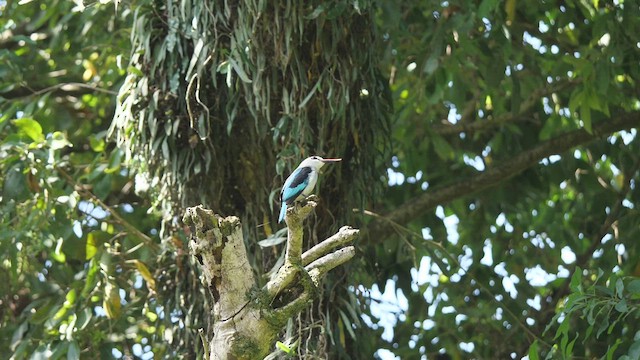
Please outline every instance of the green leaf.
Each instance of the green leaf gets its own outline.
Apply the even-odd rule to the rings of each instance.
[[[88,260],[92,259],[98,251],[98,247],[95,234],[94,232],[90,232],[87,236],[85,256],[85,259]]]
[[[55,249],[52,255],[51,255],[53,259],[57,261],[57,262],[64,263],[66,262],[66,255],[62,252],[62,248],[64,241],[61,237],[57,240],[57,244]]]
[[[12,351],[16,351],[15,350],[22,340],[27,331],[29,326],[29,322],[27,321],[23,321],[16,329],[13,334],[10,347]]]
[[[292,349],[283,343],[279,341],[277,341],[276,344],[277,347],[284,352],[288,354],[292,354]]]
[[[426,74],[430,75],[437,70],[439,64],[438,57],[434,55],[431,55],[425,63],[423,70]]]
[[[559,337],[564,335],[566,338],[569,328],[569,321],[565,316],[565,318],[560,325],[557,330],[555,335],[554,340],[558,339]]]
[[[95,152],[101,152],[105,150],[105,142],[103,138],[98,138],[95,136],[89,136],[89,141],[91,149]]]
[[[432,134],[430,138],[434,145],[434,148],[439,157],[443,160],[453,159],[454,155],[454,151],[450,144],[441,136],[436,134]]]
[[[347,331],[352,339],[356,340],[356,336],[352,327],[352,323],[351,321],[346,314],[341,308],[339,311],[340,316],[341,316],[344,327]]]
[[[75,326],[76,326],[78,331],[81,331],[87,327],[87,326],[90,322],[93,316],[93,313],[91,309],[92,308],[86,307],[77,315],[77,320]]]
[[[607,360],[612,360],[615,353],[618,347],[622,344],[622,340],[620,339],[616,339],[615,343],[607,348],[606,357]],[[636,360],[638,359],[633,359]]]
[[[591,107],[587,104],[585,104],[580,107],[580,111],[581,119],[583,122],[584,129],[589,133],[591,134],[592,132]]]
[[[543,141],[549,139],[555,135],[558,130],[562,128],[560,119],[556,116],[552,116],[548,117],[545,122],[543,127],[539,134],[539,140]]]
[[[538,342],[536,339],[531,345],[528,352],[529,360],[539,360],[538,351]]]
[[[604,316],[606,317],[602,317],[600,324],[596,333],[596,338],[599,338],[602,333],[607,329],[609,325],[609,321],[608,317]]]
[[[143,77],[144,75],[138,68],[133,66],[129,66],[127,69],[127,72],[131,73],[137,75],[135,76]]]
[[[491,18],[491,14],[501,2],[500,2],[496,0],[483,0],[480,4],[477,11],[478,13],[477,17],[481,18],[483,17],[490,18]]]
[[[268,247],[275,246],[282,243],[286,241],[288,239],[285,237],[272,237],[265,239],[258,242],[259,247]]]
[[[570,97],[569,104],[569,108],[572,115],[576,112],[577,112],[585,96],[585,92],[577,88],[572,93]]]
[[[565,357],[567,358],[571,358],[573,354],[573,349],[576,341],[579,337],[579,333],[576,333],[576,335],[574,339],[568,344],[565,350]]]
[[[316,19],[319,15],[323,13],[325,10],[323,5],[318,5],[313,11],[311,14],[305,16],[305,19],[310,20]]]
[[[640,340],[637,340],[631,345],[628,351],[628,355],[630,359],[640,359]]]
[[[231,65],[242,81],[246,83],[251,83],[252,81],[242,67],[233,59],[229,59],[229,61]]]
[[[18,128],[20,134],[25,135],[32,139],[33,141],[38,142],[44,141],[45,139],[41,125],[35,120],[30,118],[23,118],[19,119],[13,120],[13,124]]]
[[[76,360],[80,359],[80,348],[78,343],[75,339],[69,343],[69,346],[67,354],[67,360]]]
[[[48,349],[49,350],[47,360],[55,360],[59,359],[66,353],[68,353],[69,343],[65,341],[63,342],[56,342],[54,346],[54,344],[49,344]]]
[[[640,295],[640,279],[635,279],[628,284],[626,288],[629,293],[633,295]]]
[[[615,309],[619,312],[624,313],[628,311],[628,307],[625,299],[620,300],[615,306]]]
[[[84,287],[81,293],[81,297],[85,298],[89,296],[90,292],[93,291],[99,280],[97,276],[99,272],[98,262],[96,258],[92,258],[89,264],[89,268],[87,274]]]
[[[35,308],[34,307],[35,311],[30,318],[30,322],[34,324],[41,324],[49,318],[51,311],[54,306],[54,301],[50,300]]]
[[[619,298],[623,298],[624,287],[624,283],[622,279],[618,278],[616,281],[616,296]]]
[[[14,166],[6,171],[4,179],[3,192],[3,197],[6,198],[21,202],[31,197],[31,193],[27,184],[27,177],[22,169],[18,166]]]
[[[71,289],[66,295],[64,305],[66,307],[70,307],[74,305],[75,304],[77,292],[76,289]]]
[[[582,292],[582,288],[581,284],[582,280],[582,270],[580,267],[576,267],[576,268],[570,282],[570,288],[573,292],[577,292],[581,293]]]

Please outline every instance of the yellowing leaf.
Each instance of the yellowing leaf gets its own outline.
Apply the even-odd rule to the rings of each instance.
[[[150,290],[155,291],[155,287],[156,285],[155,280],[147,267],[143,262],[139,260],[135,260],[134,262],[137,269],[145,280]]]
[[[84,81],[88,81],[92,79],[97,73],[97,70],[95,66],[92,61],[88,60],[84,60],[83,63],[84,68],[85,66],[85,71],[83,74],[83,79]]]
[[[118,287],[111,283],[112,282],[107,282],[105,286],[103,301],[103,307],[105,311],[108,318],[113,319],[118,318],[121,314],[121,303],[119,294]]]
[[[512,24],[513,23],[515,19],[516,7],[516,1],[514,0],[507,0],[505,4],[505,11],[507,15],[507,24],[508,26]]]
[[[85,256],[86,260],[89,260],[94,257],[97,252],[97,248],[96,237],[94,233],[90,232],[87,237]]]

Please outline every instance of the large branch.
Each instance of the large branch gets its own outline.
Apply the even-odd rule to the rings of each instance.
[[[262,290],[258,289],[247,255],[241,226],[238,217],[223,218],[200,206],[187,209],[182,221],[190,228],[192,236],[189,245],[191,253],[195,256],[202,268],[202,282],[213,298],[213,310],[212,339],[202,339],[208,341],[210,360],[242,359],[262,359],[267,355],[277,335],[289,319],[302,311],[317,294],[316,288],[327,272],[351,259],[356,252],[353,246],[342,247],[355,239],[359,231],[345,226],[336,234],[302,254],[303,233],[303,222],[318,203],[310,199],[301,205],[290,206],[285,217],[289,230],[285,264],[278,270],[277,274]]]
[[[372,221],[365,230],[365,234],[375,234],[375,238],[369,239],[371,241],[382,241],[392,235],[395,223],[405,225],[419,216],[441,204],[496,186],[508,179],[535,165],[544,158],[555,154],[559,154],[578,146],[583,145],[617,131],[632,128],[640,125],[640,112],[625,113],[619,117],[593,127],[592,133],[582,130],[573,131],[541,143],[530,149],[522,152],[509,159],[502,161],[499,165],[491,167],[464,180],[423,193],[383,216]]]
[[[522,118],[537,104],[541,104],[541,98],[565,89],[576,84],[578,82],[566,80],[544,86],[531,92],[528,98],[520,103],[519,110],[486,119],[478,120],[476,118],[475,104],[476,100],[472,100],[467,108],[463,113],[461,118],[457,123],[452,124],[445,120],[440,124],[436,124],[432,126],[431,131],[440,135],[457,135],[461,133],[467,133],[488,130],[497,128],[507,123],[515,121]]]

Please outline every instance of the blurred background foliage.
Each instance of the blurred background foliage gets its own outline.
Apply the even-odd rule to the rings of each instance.
[[[281,341],[305,358],[437,358],[638,358],[640,354],[640,275],[638,193],[640,154],[636,128],[639,122],[640,5],[618,1],[523,2],[519,1],[341,1],[270,4],[266,2],[52,1],[0,1],[0,351],[16,358],[192,358],[203,355],[198,329],[207,327],[207,302],[177,219],[185,206],[202,203],[223,214],[241,216],[255,269],[260,275],[277,266],[283,249],[275,225],[278,186],[300,159],[313,153],[346,158],[344,164],[329,170],[319,186],[322,203],[307,232],[310,245],[346,223],[373,230],[359,242],[361,256],[327,279],[319,301],[284,328]],[[425,208],[413,207],[417,199],[450,192],[446,200]],[[499,168],[524,153],[528,166]],[[531,150],[549,145],[548,156]],[[499,177],[482,177],[497,168]]]

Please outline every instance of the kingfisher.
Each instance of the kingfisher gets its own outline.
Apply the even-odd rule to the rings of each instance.
[[[287,206],[293,204],[296,200],[300,200],[308,196],[313,190],[316,184],[318,177],[318,173],[321,167],[328,163],[338,162],[342,160],[341,158],[335,158],[325,159],[319,156],[311,156],[302,161],[286,180],[281,191],[280,199],[282,205],[278,222],[281,223],[284,219],[286,214]]]

